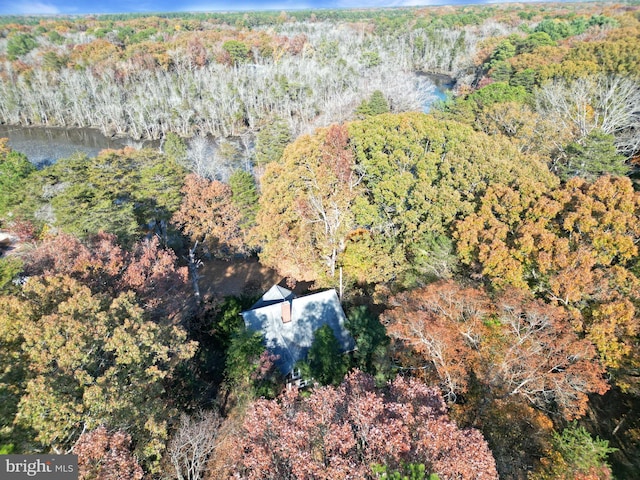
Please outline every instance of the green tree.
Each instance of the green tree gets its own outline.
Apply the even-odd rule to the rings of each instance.
[[[494,50],[490,57],[487,65],[488,69],[495,68],[496,64],[500,62],[503,62],[516,55],[516,47],[509,39],[505,39],[498,44]]]
[[[606,461],[607,456],[617,450],[609,446],[609,442],[598,437],[594,439],[583,427],[579,427],[574,422],[560,433],[554,432],[552,442],[552,448],[548,455],[542,459],[540,468],[529,478],[533,480],[571,480],[577,478],[600,479],[604,480],[613,478],[611,470]]]
[[[153,151],[124,149],[120,151],[106,150],[90,161],[86,155],[79,154],[60,160],[55,164],[35,173],[34,181],[29,183],[21,210],[35,218],[59,227],[64,231],[85,238],[100,231],[115,233],[122,241],[130,242],[150,230],[156,231],[166,238],[168,221],[180,205],[181,191],[186,171],[166,156]]]
[[[6,49],[9,60],[15,60],[19,56],[25,55],[38,46],[36,39],[30,34],[18,33],[8,38]]]
[[[490,77],[497,82],[510,82],[511,74],[512,76],[513,69],[509,63],[505,61],[500,61],[498,62],[494,62],[490,71]]]
[[[356,347],[353,353],[353,362],[355,367],[373,376],[380,383],[386,381],[390,375],[390,367],[388,359],[389,354],[388,349],[390,340],[386,333],[386,329],[382,324],[377,316],[371,313],[367,307],[362,305],[352,308],[349,312],[345,326],[349,330],[355,341]]]
[[[133,204],[129,202],[117,204],[118,197],[114,198],[113,191],[98,189],[92,184],[75,183],[66,187],[63,192],[53,198],[50,203],[55,213],[55,224],[68,233],[84,238],[101,231],[113,233],[124,242],[128,242],[134,239],[139,233],[139,225],[137,221]]]
[[[362,175],[361,186],[366,193],[354,199],[352,209],[355,224],[367,230],[369,235],[359,235],[355,242],[347,242],[343,257],[348,258],[353,254],[359,254],[358,243],[362,241],[369,245],[366,275],[370,283],[394,278],[400,280],[434,274],[433,263],[429,252],[443,247],[434,239],[441,235],[448,235],[454,221],[472,212],[479,197],[488,186],[497,181],[526,185],[528,189],[538,181],[551,186],[557,181],[543,164],[531,156],[524,156],[506,139],[477,133],[470,127],[454,122],[441,122],[423,114],[412,113],[397,115],[382,115],[349,125],[350,136],[349,143],[355,154],[355,170]]]
[[[223,50],[225,50],[229,56],[233,65],[236,66],[240,64],[245,63],[249,58],[249,49],[246,44],[240,41],[236,40],[227,40],[222,46]]]
[[[377,51],[367,51],[362,54],[361,60],[365,67],[370,68],[380,65],[382,61]]]
[[[66,66],[68,60],[68,56],[60,55],[53,51],[47,51],[42,56],[43,64],[43,68],[53,71],[59,71]]]
[[[48,32],[47,36],[49,40],[50,41],[55,44],[60,45],[64,43],[65,39],[61,34],[54,30],[53,29],[52,31]]]
[[[547,32],[539,31],[529,35],[523,40],[518,43],[517,53],[519,54],[532,52],[540,47],[547,46],[554,46],[557,44],[555,42]]]
[[[259,204],[258,205],[259,196],[256,185],[255,179],[252,174],[244,170],[237,170],[229,177],[229,185],[231,189],[232,195],[231,199],[242,215],[242,219],[239,226],[244,229],[254,226]]]
[[[166,156],[172,161],[182,165],[186,162],[187,158],[187,146],[184,140],[177,135],[171,132],[168,132],[165,138],[163,149]]]
[[[355,112],[359,119],[390,112],[389,105],[384,95],[380,90],[375,90],[372,94],[369,100],[364,100],[358,107]]]
[[[255,156],[257,165],[264,165],[271,162],[275,162],[280,160],[285,148],[292,140],[290,129],[284,120],[280,119],[275,119],[260,130],[256,139]]]
[[[0,219],[8,214],[11,207],[21,202],[24,193],[25,179],[37,169],[30,163],[25,155],[14,151],[8,148],[8,139],[4,138],[0,140]]]
[[[0,258],[0,293],[6,293],[12,290],[12,282],[23,270],[23,263],[20,258],[12,257],[10,258]]]
[[[527,92],[532,93],[537,81],[535,69],[531,68],[526,68],[528,69],[521,70],[517,72],[510,78],[509,83],[512,86],[518,87],[519,86],[524,87]]]
[[[310,376],[322,385],[337,385],[343,380],[348,368],[348,363],[346,357],[341,353],[339,343],[331,327],[325,324],[314,332],[314,340],[308,352],[306,361]]]
[[[373,115],[378,115],[383,113],[387,113],[390,111],[388,103],[384,95],[380,90],[375,90],[372,94],[370,98],[369,103],[370,108]]]
[[[244,329],[244,324],[240,313],[250,308],[255,302],[256,298],[249,296],[243,296],[239,297],[231,296],[225,298],[215,309],[215,313],[213,318],[212,333],[225,349],[228,348],[234,338],[240,331]]]
[[[569,144],[565,150],[566,158],[561,160],[557,166],[559,176],[565,181],[574,176],[579,176],[591,182],[601,175],[625,175],[630,171],[624,156],[618,153],[615,144],[615,137],[597,129],[592,131],[582,140]]]
[[[226,362],[225,379],[233,386],[246,385],[250,383],[251,376],[258,367],[258,360],[260,355],[264,350],[261,332],[256,332],[252,333],[247,331],[243,325],[232,335],[227,353]]]
[[[497,82],[486,86],[474,92],[467,97],[465,101],[474,103],[477,108],[484,108],[497,103],[511,102],[524,103],[531,97],[526,89],[520,86],[513,86],[503,82]]]

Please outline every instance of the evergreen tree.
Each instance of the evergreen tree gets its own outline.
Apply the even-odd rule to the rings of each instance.
[[[232,201],[241,212],[242,218],[240,224],[241,228],[248,228],[254,225],[258,207],[259,196],[257,190],[255,180],[252,174],[243,170],[237,170],[230,176],[229,183],[232,193]]]
[[[384,95],[380,90],[374,91],[369,100],[363,100],[356,110],[355,112],[357,117],[363,119],[364,118],[389,112],[390,110],[388,103]]]
[[[249,48],[242,42],[235,40],[229,40],[223,44],[222,48],[228,53],[231,59],[232,65],[238,65],[247,61],[249,57]]]
[[[33,36],[29,34],[17,34],[8,38],[6,49],[9,60],[15,60],[19,56],[25,55],[38,46],[37,42]]]
[[[181,164],[187,160],[187,146],[183,139],[177,135],[171,132],[170,132],[165,136],[165,140],[163,149],[168,158],[173,161]]]
[[[283,153],[286,146],[291,142],[292,138],[288,125],[281,119],[277,119],[267,125],[258,133],[256,143],[255,152],[256,164],[263,165],[272,162],[279,161]]]
[[[166,238],[166,224],[180,205],[181,198],[180,189],[184,181],[185,170],[168,158],[153,151],[125,149],[121,151],[106,150],[90,160],[85,154],[76,154],[40,171],[34,172],[33,179],[25,187],[25,200],[20,207],[24,214],[59,227],[66,232],[85,238],[100,231],[105,231],[116,234],[124,243],[134,240],[150,227]],[[41,212],[50,212],[46,218]]]
[[[341,353],[339,344],[331,327],[325,324],[314,332],[314,340],[307,356],[307,361],[310,375],[322,385],[337,385],[343,380],[348,368],[345,358]]]
[[[581,141],[569,144],[566,149],[567,159],[558,165],[559,176],[565,181],[572,177],[577,176],[592,181],[602,175],[610,174],[622,176],[628,174],[629,168],[625,161],[625,157],[618,153],[614,143],[615,139],[613,135],[603,133],[601,130],[594,130]]]
[[[390,111],[388,102],[380,90],[375,90],[371,96],[369,101],[369,105],[372,115],[376,115],[384,113],[388,113]]]
[[[12,205],[18,204],[22,196],[24,181],[35,168],[28,160],[26,156],[20,153],[11,150],[7,144],[7,139],[0,139],[0,217],[4,216]]]
[[[606,462],[606,457],[617,449],[609,447],[608,441],[596,437],[594,440],[584,427],[578,427],[574,421],[570,426],[564,429],[561,434],[555,432],[552,441],[552,448],[548,456],[542,459],[540,468],[531,476],[532,480],[571,479],[580,478],[609,479],[613,478],[610,468]]]
[[[347,328],[354,338],[356,343],[356,348],[353,354],[354,365],[361,370],[375,376],[377,382],[386,380],[389,373],[389,362],[385,361],[388,356],[389,337],[386,334],[386,330],[376,315],[369,312],[366,306],[362,305],[351,309],[348,316],[346,324]]]

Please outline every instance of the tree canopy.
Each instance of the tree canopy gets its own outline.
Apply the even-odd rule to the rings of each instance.
[[[137,455],[153,470],[162,452],[172,410],[166,408],[164,382],[168,380],[179,362],[189,359],[194,354],[195,344],[186,340],[185,332],[178,327],[156,323],[149,320],[133,292],[126,292],[112,298],[101,294],[96,294],[76,280],[66,276],[43,276],[31,278],[23,288],[22,297],[1,297],[0,319],[3,345],[12,345],[20,364],[3,364],[3,370],[24,368],[24,377],[21,381],[15,421],[19,426],[36,431],[35,440],[45,447],[65,451],[74,444],[84,429],[94,429],[104,424],[114,428],[127,429],[135,438]]]
[[[0,141],[0,220],[9,213],[10,207],[15,206],[20,203],[25,187],[25,179],[36,169],[28,160],[26,156],[12,150],[8,146],[8,139],[2,138]]]
[[[454,221],[472,212],[479,198],[491,183],[502,182],[528,189],[554,185],[557,181],[541,162],[531,156],[525,157],[505,139],[484,135],[456,122],[439,122],[425,114],[379,115],[367,120],[320,130],[313,135],[300,138],[286,149],[281,162],[270,164],[262,179],[262,193],[256,231],[262,243],[261,259],[284,274],[300,279],[311,279],[335,285],[336,268],[343,265],[346,278],[370,283],[401,278],[409,271],[423,273],[431,268],[429,254],[450,231]]]
[[[211,181],[193,174],[186,176],[184,187],[182,188],[183,198],[179,210],[173,215],[173,221],[193,243],[198,242],[206,248],[207,252],[217,257],[227,258],[235,253],[244,251],[245,244],[240,225],[242,221],[242,214],[240,209],[233,200],[233,193],[231,187],[217,180]]]
[[[458,251],[463,262],[474,265],[494,286],[501,288],[512,286],[535,294],[551,302],[568,308],[574,317],[574,329],[584,333],[597,346],[604,365],[616,370],[635,356],[635,339],[639,328],[634,304],[638,297],[640,282],[635,273],[637,269],[637,247],[640,225],[638,221],[640,196],[628,178],[603,176],[592,183],[575,177],[558,189],[533,193],[498,185],[490,186],[477,211],[457,224]]]
[[[464,288],[452,282],[435,284],[394,297],[391,301],[396,306],[384,315],[390,336],[400,340],[428,363],[451,401],[461,394],[468,395],[475,381],[481,385],[481,395],[497,398],[520,396],[535,407],[545,410],[554,410],[569,419],[584,415],[588,401],[587,393],[596,392],[602,394],[608,390],[603,368],[598,361],[595,349],[589,341],[578,337],[572,329],[571,318],[563,309],[528,299],[513,292],[506,292],[493,301],[480,289]]]
[[[115,234],[123,241],[133,241],[141,237],[143,232],[156,230],[166,238],[166,224],[180,205],[180,191],[186,171],[174,161],[163,155],[149,150],[124,149],[119,151],[105,150],[93,159],[77,154],[33,174],[28,186],[25,203],[26,210],[37,220],[57,226],[64,231],[83,238],[104,231]]]
[[[336,479],[353,477],[366,478],[372,476],[372,466],[379,463],[398,470],[407,462],[424,464],[427,471],[437,473],[439,478],[482,479],[497,479],[494,460],[481,434],[476,430],[459,428],[448,418],[445,405],[437,389],[430,388],[416,380],[398,377],[384,390],[377,390],[371,377],[356,371],[348,376],[340,386],[316,388],[308,397],[300,398],[294,389],[275,400],[257,400],[249,407],[242,429],[234,435],[235,447],[232,452],[223,452],[229,457],[227,463],[234,466],[241,477],[250,479],[303,478],[317,478]]]

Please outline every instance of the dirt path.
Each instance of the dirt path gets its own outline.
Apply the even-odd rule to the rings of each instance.
[[[263,266],[254,258],[249,259],[217,260],[206,261],[198,272],[200,276],[199,284],[203,298],[219,298],[232,295],[237,296],[244,293],[251,294],[261,294],[283,279],[273,270]]]

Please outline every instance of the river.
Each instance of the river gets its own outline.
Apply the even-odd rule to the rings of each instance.
[[[0,138],[8,138],[10,147],[14,150],[25,154],[30,161],[39,168],[49,165],[62,158],[66,158],[78,152],[84,153],[93,158],[103,149],[120,149],[126,146],[131,146],[136,148],[147,147],[159,148],[159,141],[141,141],[116,137],[106,137],[98,129],[81,128],[27,127],[20,126],[0,125]],[[447,91],[453,87],[453,81],[450,77],[434,74],[418,74],[430,80],[423,108],[424,112],[428,112],[435,101],[445,99]],[[214,150],[218,147],[213,143],[209,147]]]

